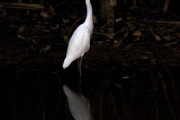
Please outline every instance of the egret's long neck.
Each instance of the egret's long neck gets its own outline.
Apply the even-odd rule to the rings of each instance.
[[[91,26],[93,27],[93,15],[92,10],[92,6],[90,2],[90,0],[86,0],[87,14],[84,24],[88,26],[88,27],[92,27]]]

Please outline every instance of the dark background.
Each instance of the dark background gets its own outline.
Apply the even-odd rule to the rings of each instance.
[[[180,84],[179,80],[180,76],[179,72],[180,68],[180,52],[179,42],[180,38],[179,15],[179,6],[175,0],[172,0],[166,13],[162,12],[163,1],[160,0],[160,7],[156,4],[150,6],[148,1],[134,9],[130,9],[133,3],[130,1],[125,5],[118,2],[117,6],[113,8],[115,13],[116,18],[121,17],[123,20],[115,25],[114,37],[110,39],[99,29],[105,29],[103,21],[100,17],[100,1],[92,0],[93,9],[98,21],[95,25],[94,32],[91,39],[91,45],[90,49],[84,56],[82,62],[82,90],[85,96],[89,98],[92,112],[94,120],[180,120],[180,94],[179,90]],[[66,70],[62,70],[62,64],[65,57],[68,41],[73,31],[84,19],[83,17],[86,13],[85,5],[83,0],[78,1],[66,0],[68,1],[49,0],[50,5],[54,8],[56,15],[48,19],[44,19],[40,14],[40,10],[30,10],[28,15],[26,10],[18,9],[5,9],[6,15],[1,12],[0,25],[0,120],[71,120],[73,119],[70,113],[66,99],[62,87],[66,83],[73,91],[78,92],[78,87],[79,75],[77,65],[77,60],[72,63]],[[19,34],[25,38],[18,37],[18,29],[24,25],[24,31]],[[142,31],[142,35],[138,36],[132,34],[137,30]],[[51,48],[43,53],[42,49],[50,44]],[[157,40],[151,31],[160,36],[161,40]],[[164,21],[160,25],[156,21]],[[25,4],[29,1],[22,0]],[[63,19],[70,21],[65,23]],[[58,23],[59,26],[56,30],[55,28]],[[33,3],[40,3],[34,0]],[[82,18],[77,22],[77,18]],[[11,1],[3,1],[4,2],[13,2]]]

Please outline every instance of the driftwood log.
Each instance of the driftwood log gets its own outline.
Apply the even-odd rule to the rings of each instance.
[[[8,8],[13,9],[23,9],[38,10],[43,10],[44,8],[45,7],[41,4],[36,4],[22,3],[0,3],[0,10]]]

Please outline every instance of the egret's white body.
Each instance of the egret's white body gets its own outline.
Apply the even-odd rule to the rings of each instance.
[[[72,115],[75,120],[93,120],[93,118],[91,114],[90,108],[90,104],[88,99],[81,95],[79,95],[73,92],[68,86],[64,85],[63,88],[64,92],[67,97],[68,105],[70,109],[70,111]]]
[[[86,18],[84,23],[83,23],[79,26],[78,27],[74,32],[71,38],[70,39],[68,46],[66,57],[64,61],[63,66],[64,69],[68,67],[73,61],[81,57],[83,57],[84,53],[88,51],[90,47],[90,38],[92,34],[93,30],[93,18],[92,7],[90,1],[91,0],[86,0],[87,14]]]

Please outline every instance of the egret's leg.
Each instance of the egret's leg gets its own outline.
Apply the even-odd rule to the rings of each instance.
[[[78,65],[78,73],[80,73],[80,58],[78,58],[77,67]],[[81,76],[81,75],[80,74],[80,76]]]
[[[82,57],[81,57],[79,58],[78,59],[78,71],[80,74],[80,78],[82,76],[81,67],[82,61]]]
[[[82,58],[84,57],[80,57],[78,60],[78,70],[80,74],[79,80],[78,83],[78,89],[80,90],[80,94],[82,94],[83,96],[81,85],[81,77],[82,75],[81,70]]]
[[[80,65],[78,65],[80,76],[81,78],[82,75],[81,70],[82,58],[83,58],[82,55],[79,59],[78,64]]]

